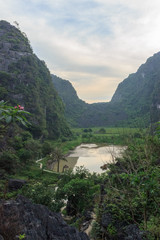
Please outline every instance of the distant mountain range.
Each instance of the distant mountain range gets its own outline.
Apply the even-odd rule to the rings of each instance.
[[[84,127],[103,126],[135,126],[140,127],[149,125],[151,123],[158,121],[160,117],[160,52],[158,52],[148,59],[145,64],[142,64],[136,73],[132,74],[122,82],[118,86],[116,91],[109,103],[100,103],[88,104],[83,101],[79,99],[75,90],[69,81],[64,80],[52,74],[52,79],[55,87],[65,105],[65,114],[68,121],[72,126]]]

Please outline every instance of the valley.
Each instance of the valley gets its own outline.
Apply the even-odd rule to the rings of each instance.
[[[44,61],[40,60],[34,53],[27,37],[20,29],[3,20],[0,23],[0,238],[7,240],[19,239],[50,240],[55,239],[60,240],[64,239],[75,240],[120,240],[134,239],[156,240],[160,238],[160,232],[159,228],[160,222],[160,165],[159,161],[160,151],[160,126],[159,122],[160,112],[159,106],[160,102],[159,94],[160,86],[160,53],[156,53],[151,57],[133,74],[120,83],[110,103],[100,103],[88,104],[81,100],[70,82],[51,74]],[[89,226],[91,230],[87,236],[84,232]]]

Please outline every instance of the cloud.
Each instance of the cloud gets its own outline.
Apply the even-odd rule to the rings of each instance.
[[[51,72],[61,77],[71,80],[81,98],[87,101],[97,101],[101,99],[109,100],[112,96],[118,84],[131,73],[136,71],[139,66],[149,57],[159,50],[160,34],[159,30],[160,20],[159,10],[160,6],[159,0],[149,1],[151,0],[142,1],[136,0],[132,1],[124,0],[70,0],[66,1],[62,0],[13,0],[0,1],[1,6],[0,11],[1,18],[9,21],[12,23],[15,21],[19,22],[21,28],[27,35],[36,54],[46,62]]]

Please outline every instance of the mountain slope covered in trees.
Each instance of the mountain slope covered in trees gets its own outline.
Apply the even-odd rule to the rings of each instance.
[[[72,93],[76,91],[70,86],[70,91],[65,92],[66,86],[70,84],[68,81],[63,80],[63,81],[59,78],[56,79],[55,86],[65,105],[66,117],[71,124],[74,118],[74,125],[81,127],[106,126],[122,126],[126,125],[131,126],[146,126],[159,120],[160,116],[160,97],[159,93],[160,89],[160,53],[157,53],[148,59],[145,64],[142,64],[136,73],[132,74],[122,82],[119,85],[112,99],[109,103],[100,103],[88,104],[83,102],[83,105],[80,104],[83,101],[79,99]],[[79,109],[71,103],[76,102],[80,107]],[[70,104],[67,99],[67,98],[70,98]],[[72,112],[75,111],[72,116]],[[75,116],[79,116],[76,119]],[[66,97],[66,93],[68,94]]]
[[[83,101],[78,97],[76,92],[74,88],[70,82],[66,80],[64,80],[52,74],[52,79],[55,87],[65,106],[65,115],[68,121],[72,126],[76,126],[76,123],[80,117],[83,112],[87,109],[88,105],[88,104]]]
[[[70,82],[66,80],[60,78],[54,75],[52,75],[52,79],[55,87],[63,102],[65,106],[65,114],[66,118],[71,126],[74,127],[91,127],[98,126],[115,125],[123,121],[126,117],[126,115],[124,111],[119,109],[115,106],[115,108],[112,108],[109,103],[99,103],[89,104],[81,100],[77,95],[76,91]]]
[[[11,25],[5,21],[0,21],[0,99],[2,99],[9,102],[10,104],[15,105],[19,104],[24,106],[25,110],[30,112],[32,114],[30,120],[32,124],[30,128],[31,131],[35,137],[47,137],[55,139],[61,136],[65,136],[70,135],[70,131],[64,117],[64,106],[53,85],[50,73],[44,62],[38,59],[38,58],[34,53],[25,34],[23,33],[17,28]]]
[[[147,59],[146,63],[141,65],[136,73],[132,74],[122,82],[119,85],[115,93],[112,98],[111,103],[114,105],[118,103],[123,107],[128,114],[129,118],[136,118],[143,119],[146,123],[158,121],[160,116],[159,114],[160,98],[160,93],[159,95],[160,87],[160,51],[151,57]]]

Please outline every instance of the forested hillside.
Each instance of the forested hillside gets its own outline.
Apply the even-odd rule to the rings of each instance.
[[[159,93],[160,89],[160,53],[158,53],[148,59],[145,64],[142,64],[136,73],[132,74],[122,82],[119,85],[112,99],[109,103],[101,103],[87,104],[83,102],[79,99],[72,93],[65,90],[67,85],[69,85],[69,82],[64,80],[63,81],[57,77],[55,86],[65,105],[66,116],[69,122],[72,123],[74,118],[74,125],[81,127],[106,126],[140,126],[144,127],[159,120],[160,116],[160,97]],[[79,104],[79,108],[73,105],[74,101]],[[67,99],[67,97],[71,99],[71,103]],[[72,92],[76,92],[75,91],[72,86]],[[70,113],[74,111],[74,115]],[[75,116],[79,116],[76,119]],[[67,92],[69,95],[68,97]]]
[[[70,82],[66,80],[64,80],[52,74],[52,79],[55,87],[65,106],[65,115],[68,121],[72,126],[76,126],[78,121],[80,117],[88,106],[88,104],[83,101],[78,97],[76,92],[74,88]]]
[[[116,106],[112,107],[109,103],[99,103],[89,104],[83,101],[77,96],[77,92],[69,81],[60,78],[54,75],[52,75],[52,79],[55,87],[65,106],[65,114],[66,118],[71,126],[74,127],[85,127],[104,126],[108,125],[109,126],[114,126],[122,123],[124,119],[126,119],[127,116],[123,110]]]
[[[44,62],[38,59],[38,58],[33,52],[26,35],[17,28],[11,25],[5,21],[0,21],[0,99],[3,100],[8,101],[10,104],[15,105],[19,104],[23,106],[25,110],[29,111],[32,114],[30,119],[31,123],[30,130],[35,137],[48,137],[52,139],[55,139],[61,136],[66,136],[70,134],[70,131],[64,118],[63,111],[64,113],[64,107],[62,102],[54,88],[51,77],[50,73]]]
[[[132,74],[121,83],[119,85],[115,93],[112,98],[111,103],[112,105],[120,104],[125,110],[128,114],[130,120],[132,118],[136,119],[137,118],[145,121],[146,123],[158,121],[160,116],[160,109],[159,111],[160,103],[160,97],[159,93],[160,89],[160,51],[148,59],[145,64],[141,65],[136,73]]]

